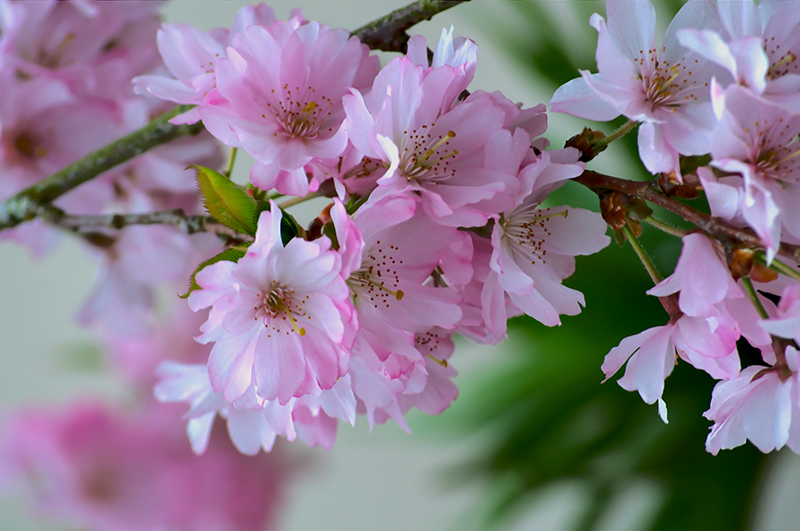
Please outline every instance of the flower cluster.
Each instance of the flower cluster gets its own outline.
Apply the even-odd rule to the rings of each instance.
[[[763,243],[764,253],[757,254],[729,240],[715,240],[699,232],[683,235],[683,249],[674,273],[647,293],[660,297],[670,316],[670,323],[625,339],[606,356],[603,370],[609,378],[627,361],[625,376],[618,382],[627,390],[638,390],[646,403],[659,402],[659,410],[666,422],[666,406],[661,397],[666,379],[679,357],[719,380],[706,416],[715,423],[706,443],[711,453],[743,444],[747,438],[764,452],[787,445],[796,451],[800,445],[800,404],[796,388],[798,375],[796,342],[800,335],[797,304],[800,276],[796,267],[781,263],[783,259],[796,260],[791,251],[800,241],[800,174],[798,168],[800,117],[800,15],[792,3],[743,1],[687,2],[671,22],[660,46],[655,41],[655,11],[650,1],[607,1],[607,19],[595,14],[590,21],[598,32],[597,61],[599,73],[581,72],[581,76],[558,89],[552,100],[553,110],[603,122],[621,115],[639,123],[639,157],[650,172],[659,174],[666,195],[690,188],[703,188],[713,214],[736,228],[750,228]],[[761,352],[765,365],[742,368],[736,344],[742,338]],[[691,166],[689,156],[702,156]]]
[[[159,49],[174,78],[147,76],[135,79],[137,91],[198,106],[175,122],[202,121],[211,134],[228,146],[244,150],[255,158],[247,194],[259,201],[253,240],[199,269],[188,301],[193,310],[211,309],[197,341],[213,344],[207,364],[162,363],[155,395],[162,401],[190,404],[188,432],[195,452],[203,452],[215,415],[224,416],[233,442],[245,454],[271,449],[278,435],[329,448],[334,442],[338,420],[354,424],[357,413],[366,413],[370,425],[391,419],[408,431],[404,415],[412,406],[432,415],[444,411],[457,396],[450,361],[456,332],[489,344],[505,339],[507,319],[525,313],[549,326],[560,324],[560,315],[579,314],[584,296],[561,284],[574,271],[576,255],[592,254],[610,243],[601,215],[580,209],[540,206],[550,192],[584,170],[577,149],[546,151],[544,105],[523,110],[499,93],[465,92],[477,65],[476,43],[444,31],[430,62],[424,37],[412,36],[406,54],[392,59],[381,70],[377,57],[345,30],[334,30],[295,13],[289,21],[279,21],[263,6],[241,10],[232,29],[207,34],[185,25],[165,25],[159,33]],[[307,198],[324,195],[334,199],[304,231],[273,197],[283,195]],[[232,207],[230,216],[249,222]]]

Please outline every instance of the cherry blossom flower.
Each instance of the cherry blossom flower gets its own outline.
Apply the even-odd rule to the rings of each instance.
[[[553,188],[583,171],[583,164],[575,163],[576,151],[569,150],[564,152],[543,152],[537,160],[524,168],[520,174],[522,189],[517,197],[515,206],[495,221],[492,233],[492,255],[490,263],[491,270],[486,279],[481,297],[484,318],[490,331],[499,339],[505,335],[507,316],[503,291],[519,309],[548,326],[560,324],[559,314],[576,315],[584,303],[582,294],[562,285],[561,281],[575,271],[574,255],[595,253],[608,245],[611,239],[605,235],[607,227],[599,214],[582,209],[559,207],[540,209],[539,205]],[[557,163],[565,158],[574,157],[571,163]]]
[[[218,28],[209,32],[203,32],[187,24],[163,24],[157,35],[158,49],[166,67],[174,78],[158,75],[137,76],[133,81],[136,92],[140,94],[150,94],[161,99],[186,104],[200,104],[216,85],[216,62],[218,58],[227,56],[226,50],[235,35],[252,25],[270,26],[276,19],[273,9],[263,3],[256,6],[244,6],[237,13],[231,29]],[[194,123],[200,120],[199,111],[195,108],[173,119],[172,123]],[[298,12],[289,23],[298,27],[304,20]]]
[[[800,345],[800,284],[791,284],[783,290],[777,309],[775,318],[760,321],[760,326],[769,333],[776,336],[791,339]]]
[[[651,295],[663,297],[679,291],[679,307],[683,313],[696,317],[710,317],[717,313],[716,305],[729,298],[740,298],[744,295],[731,276],[720,245],[701,234],[694,233],[683,237],[683,248],[674,273],[669,277],[647,292]]]
[[[215,343],[209,358],[209,373],[214,390],[223,393],[226,400],[232,401],[242,396],[254,384],[260,397],[285,404],[292,398],[330,388],[347,372],[348,359],[345,329],[355,324],[346,284],[340,276],[341,260],[331,248],[327,236],[310,242],[296,238],[283,245],[280,227],[282,216],[280,209],[271,202],[272,210],[261,213],[255,241],[237,263],[223,261],[210,265],[197,274],[196,280],[201,289],[190,294],[189,303],[193,310],[212,307],[210,316],[198,341]]]
[[[796,139],[800,129],[800,116],[787,114],[785,110],[754,95],[745,88],[735,85],[723,91],[715,91],[714,97],[717,108],[722,109],[719,124],[714,132],[711,153],[713,157],[712,165],[735,176],[718,178],[702,167],[698,172],[714,213],[728,219],[741,220],[750,226],[765,243],[769,262],[773,259],[780,241],[788,236],[800,239],[800,213],[795,207],[800,199],[800,143]]]
[[[798,352],[793,346],[787,346],[785,355],[791,375],[784,379],[775,371],[763,366],[756,365],[748,367],[735,379],[718,383],[713,390],[710,408],[704,413],[705,417],[715,422],[706,441],[706,450],[715,455],[722,449],[728,449],[743,445],[747,439],[764,453],[780,449],[787,443],[793,451],[800,452],[800,382],[798,378]]]
[[[710,132],[715,123],[709,100],[708,85],[714,74],[719,79],[727,78],[727,73],[697,53],[685,50],[676,39],[676,32],[682,28],[721,30],[721,23],[712,4],[708,2],[692,1],[685,4],[670,23],[660,48],[655,41],[655,10],[649,1],[608,0],[606,4],[608,22],[595,13],[589,22],[599,32],[597,52],[598,75],[581,70],[581,77],[569,82],[558,89],[551,100],[552,110],[592,120],[608,121],[621,114],[633,120],[642,122],[638,135],[640,158],[651,173],[679,171],[678,155],[699,155],[707,153],[710,147]]]
[[[662,397],[665,379],[671,374],[678,356],[696,367],[709,373],[712,377],[720,379],[733,379],[739,374],[740,362],[736,346],[739,335],[738,323],[722,308],[716,315],[707,319],[682,315],[676,322],[649,329],[624,339],[608,353],[602,365],[606,380],[613,376],[627,360],[625,375],[617,382],[628,391],[638,391],[645,403],[652,404],[658,401],[659,415],[667,422],[667,409]]]
[[[217,88],[198,109],[207,129],[225,144],[243,148],[257,160],[251,172],[251,182],[264,190],[278,186],[278,192],[304,196],[309,192],[309,187],[304,166],[313,159],[338,157],[347,147],[347,132],[342,126],[345,117],[341,99],[349,88],[364,89],[369,87],[379,67],[378,57],[370,57],[368,48],[345,30],[332,30],[314,21],[296,28],[293,24],[277,21],[268,28],[252,25],[233,37],[233,46],[228,49],[228,57],[217,59]]]
[[[79,96],[101,95],[110,99],[131,97],[130,80],[135,75],[157,66],[158,58],[153,39],[158,25],[156,10],[159,4],[151,2],[67,2],[47,0],[40,2],[4,2],[3,29],[0,41],[0,53],[7,64],[5,68],[27,78],[35,77],[61,81],[70,87],[70,91]]]
[[[367,204],[359,210],[351,221],[340,205],[331,211],[346,270],[350,270],[347,280],[358,313],[359,333],[383,361],[391,353],[399,354],[413,360],[422,358],[414,346],[414,334],[435,326],[452,329],[461,318],[460,298],[454,290],[424,284],[449,250],[444,244],[468,237],[455,229],[434,224],[423,213],[415,213],[415,200],[404,196],[385,198],[372,205]]]
[[[378,181],[378,188],[372,192],[370,201],[377,201],[388,195],[405,195],[416,198],[426,215],[438,223],[454,226],[483,226],[491,213],[477,205],[507,191],[512,194],[517,188],[516,173],[509,174],[493,168],[486,162],[491,156],[502,157],[511,149],[511,144],[497,140],[496,135],[503,135],[504,111],[487,95],[473,95],[449,109],[446,99],[450,87],[465,75],[458,69],[445,65],[429,71],[404,56],[392,60],[375,79],[370,97],[366,100],[355,90],[342,99],[347,113],[350,139],[354,146],[369,157],[381,160],[390,167]],[[493,154],[487,144],[503,151]]]
[[[757,4],[752,0],[716,2],[716,6],[724,27],[725,32],[682,28],[677,35],[681,44],[726,69],[738,84],[759,95],[795,113],[800,110],[800,45],[795,37],[800,30],[800,15],[792,4],[781,2],[765,2]]]
[[[235,447],[245,455],[255,455],[262,449],[267,452],[272,451],[277,435],[283,435],[291,442],[298,436],[311,447],[320,445],[327,449],[331,448],[335,440],[338,418],[354,425],[356,413],[356,400],[353,393],[349,374],[339,379],[331,389],[321,391],[319,395],[305,395],[300,398],[292,398],[285,404],[279,404],[277,400],[265,400],[257,395],[254,385],[250,386],[242,396],[233,401],[226,400],[222,393],[213,390],[206,366],[198,364],[184,364],[167,361],[160,364],[156,370],[160,380],[155,387],[155,397],[162,402],[185,402],[191,407],[183,418],[188,419],[187,432],[193,451],[199,455],[206,451],[214,420],[218,414],[226,420],[228,433]]]

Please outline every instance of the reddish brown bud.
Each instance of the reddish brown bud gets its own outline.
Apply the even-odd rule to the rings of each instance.
[[[592,130],[585,127],[582,132],[572,137],[565,142],[565,147],[573,147],[577,149],[581,152],[580,161],[587,162],[593,159],[598,154],[606,149],[607,145],[603,144],[597,147],[596,143],[604,139],[605,135],[602,131]]]
[[[606,193],[601,196],[599,202],[601,214],[606,222],[612,229],[617,230],[622,229],[626,224],[626,217],[627,207],[630,200],[629,196],[620,192],[611,191]]]
[[[775,271],[766,266],[759,263],[755,263],[750,273],[750,278],[754,281],[762,283],[772,282],[778,278],[779,274]]]
[[[729,267],[734,279],[739,280],[737,279],[749,276],[754,264],[754,250],[738,248],[729,253]]]
[[[679,181],[674,171],[672,172],[662,173],[656,178],[656,182],[666,195],[684,199],[694,199],[700,196],[701,188],[697,176],[693,174],[684,175],[683,182]]]

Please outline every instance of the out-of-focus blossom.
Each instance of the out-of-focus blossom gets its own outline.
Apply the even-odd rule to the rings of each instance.
[[[249,458],[236,451],[224,437],[214,436],[204,455],[198,458],[189,449],[175,422],[173,409],[161,405],[136,413],[115,412],[97,404],[84,404],[62,413],[31,411],[19,413],[5,425],[2,458],[11,476],[2,479],[24,481],[32,491],[37,514],[61,526],[92,529],[265,529],[275,525],[290,467],[279,453]]]

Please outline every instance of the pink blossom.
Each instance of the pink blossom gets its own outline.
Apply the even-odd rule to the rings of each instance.
[[[359,209],[351,222],[341,205],[332,211],[345,269],[351,271],[347,279],[359,320],[359,333],[383,361],[391,352],[412,359],[419,359],[420,355],[414,347],[414,334],[434,326],[452,329],[462,316],[458,304],[460,297],[453,289],[426,285],[427,280],[449,251],[447,244],[467,238],[465,234],[453,228],[436,225],[421,213],[415,213],[415,200],[404,196],[386,198],[372,205],[368,204]]]
[[[378,188],[372,193],[371,202],[390,195],[405,195],[416,199],[426,214],[438,223],[454,226],[483,226],[492,212],[480,203],[491,199],[503,192],[513,193],[517,188],[516,169],[510,174],[492,166],[492,161],[514,155],[514,144],[507,141],[508,131],[503,131],[504,111],[487,95],[472,95],[450,109],[447,100],[450,88],[455,83],[460,83],[464,75],[460,70],[446,65],[428,70],[404,56],[392,60],[376,78],[370,95],[366,100],[356,90],[345,96],[343,101],[347,114],[350,140],[356,148],[369,157],[381,160],[390,167],[378,181]]]
[[[11,462],[14,473],[28,479],[38,514],[61,527],[96,529],[261,529],[275,525],[290,467],[279,453],[249,458],[238,454],[228,442],[215,435],[205,454],[198,458],[188,449],[175,425],[172,409],[161,406],[134,414],[125,414],[97,404],[85,404],[61,413],[29,411],[19,413],[6,425],[2,458]]]
[[[406,56],[415,64],[427,68],[427,73],[431,73],[441,66],[447,65],[457,70],[459,74],[456,82],[450,85],[447,90],[447,94],[443,100],[443,108],[450,109],[456,99],[467,87],[473,78],[477,64],[478,46],[472,41],[463,37],[452,38],[454,29],[452,24],[448,32],[444,27],[430,63],[428,59],[428,48],[425,38],[421,35],[413,35],[409,40]]]
[[[720,79],[726,76],[725,72],[699,54],[684,50],[676,39],[676,32],[682,28],[719,29],[722,25],[711,2],[692,1],[685,4],[670,23],[660,47],[655,40],[655,11],[650,1],[608,0],[606,4],[608,23],[598,14],[592,15],[591,24],[598,32],[597,62],[599,75],[581,71],[582,77],[571,81],[558,89],[551,100],[552,110],[598,121],[608,121],[621,114],[642,124],[639,128],[639,154],[645,166],[651,173],[679,171],[678,155],[699,155],[707,153],[710,147],[710,131],[715,122],[709,101],[708,84],[714,74]]]
[[[140,94],[148,93],[161,99],[186,104],[200,104],[216,85],[216,62],[218,58],[227,56],[226,48],[231,45],[232,37],[253,25],[270,26],[276,19],[273,9],[263,3],[256,6],[245,6],[238,11],[231,29],[218,28],[209,32],[203,32],[187,24],[163,24],[157,35],[158,49],[167,69],[173,75],[174,79],[159,75],[147,75],[134,78],[135,91]],[[173,119],[172,123],[194,123],[201,120],[197,109],[193,109]],[[302,16],[298,16],[289,21],[292,25],[299,26],[302,21]]]
[[[733,379],[739,374],[740,362],[736,346],[739,335],[738,325],[723,308],[717,315],[706,319],[684,315],[675,322],[663,326],[651,328],[633,336],[624,339],[608,353],[601,367],[608,380],[627,361],[625,375],[617,382],[628,391],[638,391],[645,403],[652,404],[658,401],[660,415],[666,423],[667,411],[662,398],[665,379],[671,374],[678,356],[694,366],[707,372],[714,378]]]
[[[791,339],[800,345],[800,284],[791,284],[784,289],[777,307],[777,311],[774,318],[760,321],[760,326],[769,333],[776,336]]]
[[[757,4],[752,0],[716,2],[716,6],[726,32],[709,30],[685,29],[678,31],[678,38],[681,44],[726,69],[738,84],[774,103],[795,112],[800,112],[800,65],[800,44],[795,37],[800,28],[800,16],[792,4],[780,2],[766,2]]]
[[[484,318],[490,330],[498,340],[506,333],[506,302],[502,293],[507,294],[513,304],[525,313],[549,326],[560,324],[559,314],[576,315],[584,303],[582,294],[562,285],[561,281],[573,274],[575,266],[574,255],[591,254],[607,246],[611,239],[605,235],[607,227],[600,215],[586,210],[561,207],[540,209],[539,205],[553,188],[583,171],[581,163],[560,164],[551,159],[574,153],[543,152],[537,160],[523,169],[520,175],[522,186],[514,207],[506,212],[495,222],[492,233],[492,255],[490,263],[491,270],[486,279],[481,297]]]
[[[214,390],[223,393],[226,400],[232,401],[242,396],[254,384],[260,397],[285,404],[292,398],[330,388],[346,373],[348,362],[346,328],[356,325],[348,297],[347,287],[340,275],[341,259],[331,248],[327,236],[310,242],[296,238],[284,245],[281,239],[281,210],[272,203],[272,210],[261,213],[255,241],[238,263],[220,262],[210,265],[197,274],[196,281],[203,289],[191,293],[189,303],[193,310],[212,307],[209,319],[202,329],[204,334],[197,339],[202,342],[215,341],[209,360],[209,373]]]
[[[706,450],[715,455],[722,449],[729,449],[742,445],[748,439],[760,450],[765,453],[782,448],[787,443],[794,452],[800,451],[800,382],[798,378],[798,351],[790,345],[786,350],[786,357],[791,375],[784,381],[777,372],[763,366],[750,366],[743,370],[738,378],[718,383],[714,388],[710,408],[703,415],[714,422],[706,442]]]
[[[787,114],[783,109],[756,96],[742,87],[734,85],[722,92],[716,90],[714,97],[721,112],[719,124],[714,132],[712,148],[713,166],[735,175],[718,180],[706,170],[699,173],[714,213],[728,219],[740,219],[754,229],[766,246],[769,261],[773,259],[784,230],[795,238],[800,238],[800,214],[795,206],[800,199],[800,168],[797,155],[800,151],[800,142],[795,140],[800,130],[800,116]]]
[[[338,157],[347,147],[347,132],[342,126],[345,115],[340,100],[349,88],[366,89],[370,85],[378,69],[378,58],[369,56],[369,49],[345,30],[332,30],[314,21],[296,28],[293,24],[277,21],[268,28],[252,25],[233,37],[233,46],[228,49],[228,57],[217,60],[217,87],[215,93],[209,95],[199,109],[204,124],[211,133],[227,145],[243,148],[257,160],[251,174],[251,182],[263,189],[271,189],[280,183],[278,192],[299,195],[308,193],[309,187],[304,166],[313,159]]]
[[[206,366],[197,364],[184,364],[168,361],[160,364],[156,370],[160,380],[155,387],[155,396],[161,402],[185,402],[191,407],[183,418],[188,419],[187,432],[193,451],[199,455],[205,452],[214,421],[218,413],[226,420],[229,436],[234,445],[242,454],[255,455],[262,449],[267,452],[271,451],[278,435],[283,435],[291,442],[298,436],[310,446],[322,445],[326,450],[333,446],[338,418],[354,425],[356,412],[356,400],[351,387],[351,379],[349,374],[339,379],[331,389],[321,391],[318,395],[305,395],[300,398],[292,398],[284,405],[275,400],[266,400],[258,396],[254,385],[249,386],[243,395],[233,401],[226,400],[221,392],[214,392]]]
[[[134,225],[119,231],[114,246],[101,251],[102,261],[98,280],[78,314],[77,321],[86,326],[101,325],[107,332],[125,336],[148,336],[155,317],[155,296],[157,283],[183,281],[197,262],[192,259],[197,257],[193,251],[197,248],[202,256],[201,260],[207,258],[219,245],[214,236],[209,234],[200,234],[190,237],[176,227]]]
[[[661,297],[680,291],[679,304],[681,311],[688,315],[696,317],[709,317],[717,313],[716,305],[729,298],[740,298],[744,296],[732,277],[719,244],[702,234],[694,233],[683,237],[683,248],[674,273],[669,277],[647,292],[648,294]]]
[[[4,2],[5,8],[3,36],[0,42],[0,53],[9,64],[4,68],[24,76],[59,80],[68,85],[73,93],[80,96],[99,95],[113,100],[130,96],[130,78],[157,65],[157,55],[153,40],[158,22],[155,11],[159,4],[152,2],[65,2],[47,0],[40,2]]]

